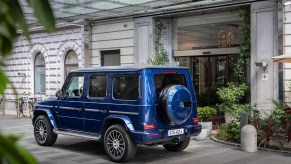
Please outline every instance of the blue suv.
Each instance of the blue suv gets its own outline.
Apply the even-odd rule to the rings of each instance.
[[[198,122],[196,100],[195,94],[189,70],[183,67],[149,66],[143,67],[113,67],[85,68],[74,71],[69,74],[61,90],[56,93],[56,97],[48,100],[37,103],[34,108],[32,121],[34,128],[34,134],[37,144],[44,146],[48,146],[55,143],[58,134],[76,136],[96,140],[103,142],[105,151],[108,156],[112,161],[119,162],[124,162],[130,160],[135,156],[137,148],[137,144],[150,145],[148,146],[162,144],[164,148],[170,151],[182,151],[189,145],[190,137],[200,134],[201,126]]]

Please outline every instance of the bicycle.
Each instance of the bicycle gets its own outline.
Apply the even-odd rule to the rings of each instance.
[[[18,118],[20,119],[22,117],[26,117],[26,113],[30,113],[26,110],[28,110],[27,104],[28,100],[28,97],[19,97],[18,102],[18,112],[19,110]]]
[[[29,114],[30,114],[30,119],[32,115],[33,114],[31,114],[34,107],[36,103],[36,102],[41,101],[42,101],[42,97],[35,97],[35,95],[31,94],[32,97],[28,97],[28,102],[27,102]]]
[[[18,101],[19,114],[18,118],[20,119],[22,114],[23,117],[26,117],[28,114],[31,119],[32,117],[32,109],[34,108],[35,104],[37,101],[41,101],[43,99],[40,97],[35,97],[35,95],[30,93],[29,93],[27,97],[20,97]],[[27,94],[24,91],[23,95]]]

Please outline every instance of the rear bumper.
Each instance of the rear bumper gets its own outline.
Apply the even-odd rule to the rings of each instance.
[[[139,132],[131,132],[131,136],[136,143],[139,144],[159,144],[168,142],[175,138],[178,138],[182,140],[187,137],[196,136],[200,134],[202,128],[203,127],[199,124],[195,125],[188,125],[183,127],[184,129],[184,134],[180,135],[170,136],[168,136],[168,130],[170,130],[171,129],[166,129],[150,130]]]

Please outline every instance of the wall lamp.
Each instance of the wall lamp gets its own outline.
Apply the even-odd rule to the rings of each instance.
[[[267,69],[268,65],[269,64],[265,61],[261,61],[263,62],[255,62],[255,65],[259,67],[263,67],[264,71],[264,73],[268,73]]]
[[[291,5],[291,1],[285,1],[284,4],[284,6]]]

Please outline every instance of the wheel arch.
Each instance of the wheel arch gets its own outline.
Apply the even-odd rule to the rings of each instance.
[[[52,112],[48,109],[35,109],[33,113],[34,115],[32,119],[32,123],[34,126],[35,121],[38,116],[43,115],[47,116],[50,121],[50,122],[53,127],[54,128],[58,128],[57,123],[56,125],[56,121],[53,115],[52,116]]]
[[[113,115],[112,115],[108,117],[104,120],[104,123],[102,129],[102,134],[106,133],[105,132],[111,125],[116,124],[120,124],[124,125],[126,129],[132,132],[136,131],[135,130],[131,121],[127,116]]]

